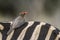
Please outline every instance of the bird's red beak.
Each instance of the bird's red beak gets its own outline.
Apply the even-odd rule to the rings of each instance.
[[[28,12],[24,12],[26,11],[22,12],[20,13],[22,14],[28,14]]]

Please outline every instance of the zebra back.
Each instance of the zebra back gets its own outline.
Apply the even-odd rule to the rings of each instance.
[[[24,24],[17,28],[12,31],[10,35],[7,35],[7,33],[10,28],[10,23],[4,23],[0,22],[0,40],[60,40],[60,30],[59,30],[51,25],[47,23],[42,22],[30,21],[29,22],[25,22]]]

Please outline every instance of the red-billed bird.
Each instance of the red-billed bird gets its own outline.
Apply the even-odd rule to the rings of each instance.
[[[13,20],[11,25],[10,28],[10,29],[7,33],[8,36],[14,29],[19,27],[25,23],[25,19],[24,16],[29,12],[22,12],[18,14],[20,15],[15,19]]]

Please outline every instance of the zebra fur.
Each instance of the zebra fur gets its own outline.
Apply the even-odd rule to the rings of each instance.
[[[9,35],[7,35],[7,33],[10,28],[9,25],[10,27],[10,23],[2,23],[1,21],[0,26],[1,24],[0,29],[0,40],[60,40],[60,30],[59,30],[51,25],[47,23],[42,22],[30,21],[29,22],[25,22],[25,24],[24,24],[20,27],[19,27],[12,31],[13,32]]]

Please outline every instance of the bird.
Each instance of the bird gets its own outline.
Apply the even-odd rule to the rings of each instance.
[[[29,12],[23,11],[25,12],[20,12],[18,17],[14,19],[11,23],[9,31],[7,32],[7,36],[8,35],[15,29],[19,27],[25,23],[25,17],[24,19],[25,15]]]

